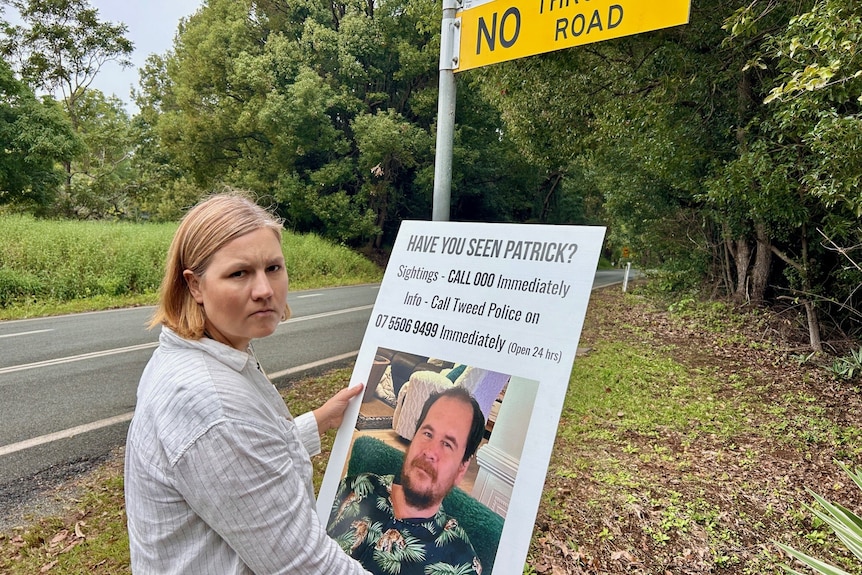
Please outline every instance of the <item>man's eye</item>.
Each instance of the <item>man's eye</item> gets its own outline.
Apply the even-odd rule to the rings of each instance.
[[[246,271],[242,270],[238,270],[233,272],[230,274],[230,277],[234,277],[239,278],[244,276]]]
[[[453,450],[453,446],[451,443],[447,442],[444,441],[443,443],[444,447],[451,450],[452,448]]]
[[[282,266],[277,264],[273,264],[275,265],[272,265],[267,268],[267,272],[271,273],[278,272],[282,269]]]

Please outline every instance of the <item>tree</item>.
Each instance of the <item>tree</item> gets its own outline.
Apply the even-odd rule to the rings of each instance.
[[[134,148],[130,120],[121,101],[115,97],[107,98],[99,90],[89,89],[78,101],[78,130],[85,152],[72,162],[71,196],[65,199],[69,203],[61,208],[64,212],[80,218],[100,219],[130,217],[134,211],[130,189],[133,184],[132,165],[131,160]]]
[[[316,231],[344,243],[383,245],[393,239],[401,218],[430,217],[439,50],[440,8],[434,0],[365,2],[213,0],[181,24],[174,48],[157,71],[153,67],[139,96],[142,111],[163,152],[196,187],[203,189],[222,184],[244,187],[277,204],[288,225],[300,231]],[[459,92],[459,116],[476,123],[458,133],[455,152],[470,163],[453,174],[454,216],[508,219],[504,211],[518,177],[508,177],[510,166],[494,149],[500,140],[499,115],[468,86]],[[502,189],[501,200],[490,199]],[[522,170],[524,162],[510,162]],[[493,177],[479,177],[494,171]]]
[[[5,61],[0,61],[0,147],[5,153],[0,156],[0,204],[10,204],[42,214],[46,214],[63,179],[62,171],[57,168],[59,162],[68,162],[81,149],[81,145],[67,119],[58,105],[51,99],[38,100],[25,84],[15,78],[12,70]]]
[[[399,190],[398,181],[415,169],[419,161],[431,146],[430,135],[425,131],[411,124],[391,109],[385,112],[358,115],[353,121],[352,128],[355,136],[358,153],[358,162],[359,173],[363,175],[362,191],[366,195],[369,206],[376,214],[376,226],[379,231],[374,241],[374,248],[380,248],[383,240],[383,229],[393,205],[397,203]]]
[[[747,128],[750,144],[735,163],[744,168],[727,167],[741,176],[731,190],[746,188],[760,192],[746,204],[758,212],[763,234],[758,243],[786,263],[787,297],[800,302],[806,313],[810,344],[815,351],[821,349],[820,309],[836,317],[856,308],[853,301],[862,277],[822,243],[823,235],[836,245],[858,245],[862,235],[857,219],[862,212],[859,171],[862,166],[862,109],[861,36],[862,10],[858,5],[825,0],[793,6],[796,11],[781,18],[785,25],[763,30],[762,15],[775,10],[775,5],[759,2],[737,12],[729,22],[733,41],[740,42],[753,35],[764,38],[758,50],[751,52],[746,68],[770,74],[758,94],[763,103]]]
[[[127,31],[127,25],[99,21],[97,10],[89,6],[87,0],[0,0],[0,5],[16,8],[24,24],[18,25],[4,24],[0,49],[5,57],[16,63],[19,75],[28,85],[51,94],[60,93],[62,103],[75,131],[79,131],[81,127],[84,99],[93,81],[105,63],[116,60],[123,67],[132,65],[129,58],[134,46],[124,35]],[[64,204],[71,207],[72,185],[72,164],[67,160]]]
[[[534,164],[540,167],[545,181],[535,192],[535,212],[537,219],[551,219],[557,205],[593,206],[585,212],[608,226],[608,242],[618,250],[625,244],[655,265],[697,268],[698,275],[680,273],[680,277],[696,277],[709,271],[712,234],[704,223],[701,181],[713,161],[730,156],[729,119],[733,104],[727,93],[733,93],[726,54],[715,50],[723,34],[720,27],[727,3],[693,6],[691,25],[572,48],[480,69],[483,92],[500,110],[505,123],[504,132]]]
[[[105,63],[115,61],[125,68],[132,65],[129,57],[133,51],[133,43],[124,37],[128,26],[100,21],[96,10],[85,0],[0,0],[1,5],[15,7],[24,23],[20,25],[5,27],[2,48],[4,55],[17,63],[20,75],[29,84],[52,94],[59,92],[73,125],[77,127],[78,115],[78,103]]]

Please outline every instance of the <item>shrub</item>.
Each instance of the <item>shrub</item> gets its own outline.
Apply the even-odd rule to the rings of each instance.
[[[852,350],[849,355],[841,357],[835,360],[832,365],[827,368],[832,374],[841,379],[849,380],[856,376],[862,374],[862,347],[858,351]]]
[[[0,270],[0,307],[5,307],[17,301],[43,293],[45,289],[45,283],[33,274],[23,271],[19,271],[8,269],[3,266]]]
[[[862,518],[839,504],[832,503],[809,489],[809,493],[814,497],[819,507],[806,506],[814,515],[828,525],[849,550],[862,562]],[[775,542],[777,546],[790,555],[813,569],[817,573],[825,575],[851,575],[845,571],[818,559],[812,557],[783,544]],[[846,472],[859,488],[862,489],[862,468],[857,468],[854,474],[846,466],[841,465],[842,469]],[[803,575],[785,564],[780,566],[786,571],[798,575]]]

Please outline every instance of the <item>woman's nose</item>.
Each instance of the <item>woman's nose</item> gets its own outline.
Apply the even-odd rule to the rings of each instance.
[[[274,292],[270,281],[265,273],[257,273],[252,288],[252,297],[255,299],[265,299],[273,295]]]

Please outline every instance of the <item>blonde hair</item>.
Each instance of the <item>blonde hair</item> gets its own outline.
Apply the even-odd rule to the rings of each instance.
[[[230,191],[209,196],[192,208],[183,218],[172,240],[167,257],[164,276],[160,288],[159,303],[148,325],[149,329],[161,324],[168,327],[182,337],[189,339],[200,339],[204,334],[206,317],[203,307],[194,300],[182,273],[188,269],[198,277],[204,274],[212,259],[213,255],[233,239],[262,228],[270,228],[281,242],[282,220],[257,204],[242,191]],[[286,304],[282,320],[288,319],[291,313]]]

